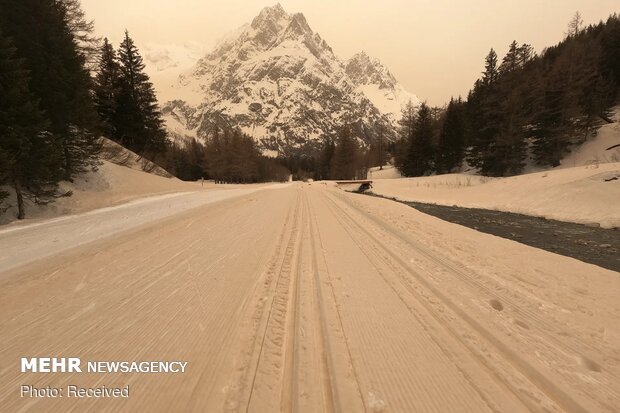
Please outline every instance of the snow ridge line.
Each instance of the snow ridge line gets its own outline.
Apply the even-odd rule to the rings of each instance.
[[[519,371],[533,384],[567,412],[582,413],[587,413],[588,410],[575,401],[572,397],[545,376],[519,355],[513,351],[479,323],[452,302],[441,292],[420,275],[410,270],[408,265],[402,258],[383,246],[381,241],[369,231],[354,220],[352,221],[359,229],[371,239],[404,268],[408,269],[408,273],[440,300],[445,306],[451,310],[494,347]],[[452,266],[418,247],[416,243],[403,239],[385,226],[378,222],[377,218],[368,214],[347,202],[338,196],[344,202],[360,213],[373,221],[376,225],[380,225],[394,236],[415,247],[417,252],[420,252],[452,272],[456,271]],[[330,196],[325,195],[333,204],[342,209]],[[522,400],[526,405],[528,400]]]

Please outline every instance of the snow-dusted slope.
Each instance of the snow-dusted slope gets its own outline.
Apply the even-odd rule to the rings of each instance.
[[[189,42],[182,44],[156,44],[152,43],[148,44],[144,47],[144,57],[146,65],[146,71],[153,83],[160,101],[164,102],[177,98],[177,91],[175,87],[179,74],[189,70],[204,53],[206,49],[200,44],[196,42]]]
[[[179,98],[165,105],[164,114],[171,132],[178,137],[194,137],[205,139],[212,130],[214,122],[227,123],[238,126],[259,141],[263,149],[284,152],[297,151],[316,144],[326,136],[333,136],[342,125],[351,125],[354,134],[364,142],[372,142],[381,127],[389,138],[393,135],[394,113],[401,111],[397,106],[410,96],[417,102],[415,96],[408,94],[378,61],[370,59],[366,62],[357,56],[346,65],[339,59],[321,36],[313,31],[302,14],[289,14],[279,5],[263,9],[253,21],[227,36],[189,71],[181,75],[175,89]]]
[[[383,64],[378,59],[370,57],[363,51],[354,56],[346,62],[346,72],[357,87],[357,90],[361,92],[379,109],[382,114],[389,116],[391,121],[394,123],[399,119],[402,107],[411,101],[416,106],[421,104],[417,96],[407,91],[403,87]]]
[[[613,123],[605,124],[599,128],[595,136],[574,149],[561,161],[561,167],[572,167],[584,165],[594,165],[603,163],[620,162],[620,106],[616,106],[612,111],[612,115]]]

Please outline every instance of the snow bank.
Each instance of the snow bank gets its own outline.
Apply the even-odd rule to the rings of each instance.
[[[491,178],[461,174],[442,175],[430,177],[375,180],[373,184],[373,192],[378,194],[403,200],[475,208],[498,210],[585,224],[597,224],[605,228],[620,228],[620,162],[561,169],[506,178]]]
[[[201,190],[200,184],[184,182],[174,178],[169,178],[150,173],[144,172],[134,165],[137,169],[127,166],[123,166],[107,161],[102,161],[102,165],[94,172],[87,173],[79,177],[73,182],[60,182],[60,193],[72,192],[72,196],[59,198],[53,203],[46,205],[35,205],[31,202],[27,201],[26,212],[28,220],[37,219],[46,219],[64,215],[79,213],[110,206],[116,205],[147,196],[178,192]],[[4,204],[10,206],[5,213],[0,215],[0,224],[6,224],[14,221],[16,216],[16,206],[15,196],[11,188],[6,188],[11,197]]]

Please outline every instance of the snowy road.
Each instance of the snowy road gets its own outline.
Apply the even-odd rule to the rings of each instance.
[[[147,224],[204,205],[255,192],[260,188],[249,188],[217,191],[183,192],[150,197],[112,207],[104,208],[77,215],[67,216],[37,223],[9,228],[0,231],[0,274],[14,268],[44,257],[53,255],[68,249]]]
[[[614,412],[620,404],[620,274],[448,223],[387,200],[354,196],[320,183],[237,194],[225,200],[185,209],[184,195],[154,202],[171,203],[170,210],[184,209],[184,213],[158,215],[137,224],[132,230],[110,230],[120,220],[132,222],[144,213],[140,208],[117,210],[1,233],[0,301],[0,411],[71,411],[341,412]],[[86,360],[183,360],[189,363],[185,374],[19,374],[19,357],[38,355],[76,357]],[[45,399],[19,398],[19,385],[48,386],[131,386],[129,399]],[[60,249],[48,250],[36,241],[52,234],[66,234]],[[85,237],[92,243],[75,245]],[[153,214],[161,208],[146,208]]]

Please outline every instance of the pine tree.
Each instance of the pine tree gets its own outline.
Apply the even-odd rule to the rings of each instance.
[[[426,103],[422,103],[418,110],[414,126],[414,132],[409,145],[408,158],[408,176],[422,176],[433,171],[434,152],[433,145],[433,127],[431,110]]]
[[[503,59],[501,64],[499,68],[499,73],[503,75],[516,71],[520,66],[520,58],[523,58],[520,55],[520,50],[517,42],[513,41],[509,46],[509,50],[506,55]]]
[[[118,102],[117,138],[120,143],[137,152],[149,156],[153,156],[164,151],[168,142],[166,134],[153,87],[148,77],[144,71],[145,67],[143,60],[135,44],[126,30],[124,39],[121,44],[119,52],[121,87]]]
[[[498,58],[497,53],[492,48],[485,59],[485,71],[483,72],[483,76],[482,80],[485,85],[490,85],[494,84],[498,77],[499,73],[498,66],[497,68]]]
[[[339,179],[343,180],[348,179],[355,179],[358,175],[360,159],[359,147],[354,137],[352,137],[348,127],[343,127],[338,138],[331,164],[331,179]]]
[[[8,184],[14,189],[18,208],[18,219],[25,219],[25,206],[24,197],[31,195],[37,200],[41,197],[53,193],[61,174],[60,159],[55,143],[46,129],[48,125],[29,88],[29,82],[23,60],[15,58],[16,50],[0,31],[0,101],[0,185]]]
[[[18,2],[10,0],[0,0],[0,24],[5,30],[5,35],[12,37],[19,57],[24,59],[25,68],[29,71],[31,89],[39,100],[41,108],[50,122],[47,130],[55,136],[55,141],[60,147],[63,165],[63,179],[70,180],[81,173],[98,165],[97,156],[100,145],[97,135],[98,117],[92,101],[90,76],[84,65],[84,59],[77,49],[72,33],[67,24],[66,11],[62,3],[54,0],[22,0]],[[24,30],[25,26],[33,30]]]
[[[460,97],[456,100],[452,98],[447,108],[445,118],[441,130],[437,150],[436,168],[438,173],[449,173],[463,162],[465,146],[465,116],[464,105]]]
[[[601,43],[603,50],[602,54],[603,58],[601,63],[603,71],[609,73],[609,77],[614,86],[612,97],[613,100],[620,100],[620,15],[614,14],[607,20],[601,36]]]
[[[387,161],[387,151],[383,127],[379,126],[379,132],[377,137],[377,141],[371,144],[371,148],[370,152],[371,156],[371,164],[368,166],[379,166],[379,170],[383,170],[383,168]]]
[[[502,123],[500,105],[502,98],[499,93],[498,84],[499,71],[497,67],[497,55],[492,48],[485,59],[485,69],[481,80],[476,83],[470,95],[470,99],[475,106],[470,109],[475,113],[475,123],[471,123],[471,141],[467,159],[470,165],[478,168],[483,175],[496,175],[496,158],[498,154],[494,152],[496,139]]]
[[[517,51],[517,55],[518,63],[519,67],[523,68],[531,61],[537,56],[534,50],[531,45],[527,44],[522,44]]]
[[[115,140],[120,140],[117,126],[118,118],[118,102],[121,89],[120,80],[120,69],[114,48],[105,37],[101,52],[94,82],[94,99],[97,110],[102,123],[102,131],[105,136]]]
[[[101,38],[94,35],[94,21],[86,19],[85,14],[81,7],[80,0],[61,0],[64,7],[67,25],[77,45],[77,50],[83,57],[86,63],[88,69],[94,71],[98,64],[99,58]]]
[[[566,153],[570,145],[570,131],[572,127],[570,120],[570,94],[565,75],[561,71],[556,75],[548,75],[541,81],[539,97],[533,104],[537,106],[532,121],[534,126],[532,132],[533,139],[532,150],[536,163],[543,166],[558,166],[562,158]]]
[[[584,45],[581,49],[582,53],[582,57],[576,62],[576,81],[574,86],[577,90],[577,94],[576,98],[582,115],[580,118],[577,126],[584,141],[591,135],[593,128],[600,119],[609,120],[611,108],[615,102],[615,85],[610,73],[605,70],[604,66],[599,63],[603,61],[603,50],[601,42],[594,39],[586,39]]]
[[[411,100],[401,109],[401,118],[399,121],[399,139],[395,146],[395,151],[394,155],[395,159],[395,166],[403,176],[409,176],[411,172],[411,165],[409,161],[409,152],[413,138],[415,128],[416,114],[416,108]]]
[[[213,127],[213,133],[207,141],[205,152],[205,156],[206,170],[210,177],[215,180],[216,183],[220,183],[223,181],[224,171],[224,147],[220,134],[219,128],[216,123]]]
[[[620,19],[614,14],[607,22],[583,28],[580,14],[576,14],[572,21],[566,38],[557,45],[547,48],[539,57],[529,44],[512,43],[498,70],[497,56],[493,50],[486,56],[484,73],[470,92],[465,107],[465,138],[467,149],[467,162],[485,175],[502,176],[521,173],[528,150],[538,164],[546,166],[557,166],[572,146],[581,143],[593,135],[601,120],[610,122],[610,109],[620,96]]]
[[[327,138],[324,142],[320,152],[319,157],[317,163],[317,168],[315,178],[317,180],[326,180],[330,178],[330,168],[332,160],[334,155],[335,149],[335,143],[331,138]]]

